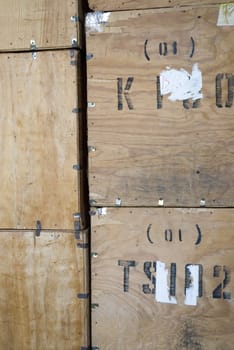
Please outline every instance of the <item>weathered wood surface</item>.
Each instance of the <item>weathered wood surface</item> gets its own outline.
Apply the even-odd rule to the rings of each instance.
[[[158,349],[179,350],[191,349],[208,350],[233,349],[234,295],[234,281],[232,276],[234,269],[234,243],[233,239],[234,223],[233,210],[217,209],[209,209],[123,208],[108,208],[100,210],[92,218],[92,302],[93,306],[92,317],[92,328],[93,344],[101,349],[130,350],[135,349],[154,350]],[[194,274],[185,278],[185,270],[187,263],[198,269],[200,274],[199,281],[195,282]],[[200,295],[195,298],[195,304],[191,305],[189,290],[196,285],[195,292]],[[168,273],[160,276],[158,261],[164,263]],[[176,299],[176,303],[172,304],[162,299],[162,295],[170,300]],[[186,291],[187,305],[185,305],[185,288],[190,288]],[[170,273],[174,262],[174,275]],[[165,287],[162,276],[168,285]],[[173,236],[170,240],[170,229]],[[184,285],[187,279],[188,286]],[[126,270],[124,275],[124,265]]]
[[[74,239],[74,233],[62,232],[48,232],[42,231],[40,237],[35,237],[35,232],[8,232],[0,231],[0,238],[1,255],[0,278],[1,285],[0,292],[0,349],[46,350],[55,349],[80,349],[84,344],[84,300],[77,298],[78,293],[84,293],[84,272],[83,249],[77,248],[77,244],[83,241]]]
[[[1,185],[0,208],[0,228],[34,228],[36,220],[40,220],[43,228],[73,229],[73,214],[79,211],[79,193],[78,180],[79,172],[72,167],[79,162],[77,130],[79,126],[77,122],[78,114],[71,111],[78,106],[77,95],[77,73],[76,66],[70,64],[71,60],[75,61],[76,57],[70,58],[70,50],[65,51],[47,52],[38,52],[35,60],[31,53],[13,54],[1,54],[0,61],[1,86],[0,91],[0,156],[1,164],[0,181]]]
[[[111,13],[108,22],[100,24],[98,33],[87,27],[87,52],[94,57],[88,61],[88,101],[93,104],[88,111],[88,140],[90,148],[89,165],[90,198],[93,204],[99,206],[111,206],[115,204],[116,198],[120,198],[123,206],[157,206],[160,197],[166,206],[199,206],[202,198],[210,206],[233,206],[234,190],[233,184],[234,174],[233,156],[234,148],[233,138],[234,134],[233,103],[233,75],[234,71],[233,30],[232,26],[217,26],[218,7],[202,8],[166,10],[127,11]],[[178,70],[182,68],[191,73],[195,62],[202,73],[202,100],[192,108],[193,102],[170,101],[167,94],[161,98],[161,94],[157,92],[157,77],[168,67]],[[219,74],[224,74],[219,86]],[[227,93],[228,77],[230,86]]]
[[[218,0],[162,0],[123,0],[119,1],[113,0],[89,0],[89,5],[91,9],[98,11],[106,11],[127,10],[156,8],[167,7],[195,5],[200,6],[210,4],[218,4],[222,1]],[[229,4],[233,0],[228,0],[224,2]]]
[[[78,5],[79,7],[79,15],[81,11],[81,0],[69,0],[65,1],[61,0],[36,0],[38,1],[23,0],[19,1],[15,0],[1,0],[0,3],[1,14],[0,19],[0,51],[8,50],[15,50],[30,49],[31,40],[34,40],[38,48],[55,48],[71,47],[72,43],[72,38],[79,38],[80,33],[78,33],[80,26],[78,21],[72,21],[71,16],[78,16]]]

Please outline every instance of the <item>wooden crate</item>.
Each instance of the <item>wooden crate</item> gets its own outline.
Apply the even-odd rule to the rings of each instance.
[[[41,222],[42,228],[53,229],[74,229],[74,214],[80,211],[79,160],[79,138],[78,131],[79,127],[77,110],[79,102],[77,98],[77,87],[79,83],[77,68],[78,53],[74,50],[37,52],[35,57],[32,53],[13,53],[0,55],[0,71],[2,83],[0,89],[0,154],[1,164],[0,181],[2,189],[0,199],[0,228],[34,228],[37,220]]]
[[[41,231],[40,236],[36,236],[34,232],[20,231],[0,231],[1,258],[0,275],[1,286],[0,293],[0,319],[1,323],[0,334],[0,349],[9,349],[40,350],[49,349],[81,349],[85,344],[86,332],[84,320],[86,316],[86,300],[78,297],[85,293],[84,258],[84,250],[80,248],[84,240],[85,233],[81,233],[80,240],[75,240],[73,232],[51,231]]]
[[[178,350],[193,349],[206,350],[233,349],[233,337],[234,306],[233,301],[234,285],[232,274],[234,267],[234,243],[233,238],[234,222],[233,209],[216,209],[194,208],[190,209],[142,208],[100,208],[92,211],[92,330],[93,346],[106,350],[139,349],[149,350],[158,349]]]
[[[234,172],[233,158],[234,146],[233,140],[234,132],[233,105],[234,65],[233,59],[234,53],[232,41],[233,26],[217,26],[219,10],[218,6],[192,8],[117,12],[101,15],[91,25],[87,25],[88,79],[88,123],[90,201],[95,206],[111,206],[120,204],[124,206],[155,206],[159,205],[196,207],[202,205],[221,207],[233,206],[234,190],[233,184]],[[186,85],[176,75],[187,75],[186,81],[200,81],[195,90],[198,95],[186,94]],[[171,101],[165,93],[166,83],[179,88],[173,90],[176,94],[182,86],[185,93],[176,97],[178,101]],[[201,85],[203,98],[198,97]],[[166,75],[169,71],[170,77],[167,81]],[[200,71],[202,78],[196,78]],[[194,92],[190,86],[187,90]]]
[[[71,39],[76,39],[78,45],[80,45],[81,33],[80,34],[81,23],[78,19],[82,20],[82,0],[70,0],[66,1],[60,0],[40,0],[36,1],[24,0],[19,1],[11,0],[7,1],[1,0],[0,3],[1,14],[0,21],[0,51],[12,51],[29,49],[35,45],[38,49],[47,48],[58,48],[71,47],[73,43]]]
[[[163,0],[123,0],[119,1],[113,0],[88,0],[90,8],[96,11],[111,11],[122,10],[141,9],[167,7],[196,5],[198,6],[210,4],[219,4],[221,0]],[[229,4],[233,0],[228,0],[224,2]]]

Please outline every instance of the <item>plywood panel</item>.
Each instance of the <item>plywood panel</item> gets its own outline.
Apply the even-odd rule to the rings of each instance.
[[[167,7],[181,6],[196,5],[210,4],[221,3],[217,0],[204,0],[200,1],[196,0],[143,0],[145,1],[139,0],[127,0],[123,1],[123,0],[119,1],[113,0],[89,0],[89,5],[91,9],[101,11],[111,11],[122,10],[141,9]],[[230,0],[224,3],[228,3],[232,1]]]
[[[122,206],[157,206],[161,198],[166,206],[199,206],[203,198],[208,206],[233,206],[234,191],[233,182],[234,174],[233,157],[234,147],[233,90],[234,54],[232,42],[233,26],[217,26],[218,7],[168,10],[125,11],[111,13],[106,23],[99,24],[98,31],[93,31],[94,27],[87,27],[87,49],[92,58],[88,60],[88,99],[90,107],[88,113],[89,142],[90,198],[96,206],[113,206],[120,197]],[[187,71],[190,78],[196,66],[201,73],[202,99],[194,100],[179,95],[176,101],[169,100],[169,94],[162,96],[161,83],[161,74],[165,71],[181,73],[181,69]],[[175,92],[185,87],[174,75],[171,83],[178,87]],[[200,88],[198,84],[197,94]]]
[[[1,286],[0,293],[0,349],[10,349],[41,350],[48,349],[80,349],[84,344],[84,300],[76,298],[79,293],[84,293],[84,270],[83,249],[76,247],[82,240],[75,240],[73,233],[57,231],[46,232],[42,230],[40,237],[35,237],[35,232],[6,232],[0,231],[1,258],[0,277]]]
[[[41,221],[42,228],[73,229],[73,214],[79,212],[79,203],[78,172],[73,166],[79,163],[77,127],[77,114],[71,111],[77,107],[77,74],[76,65],[70,65],[71,60],[75,62],[76,57],[70,58],[70,50],[65,51],[47,52],[38,52],[35,60],[31,53],[13,54],[1,54],[0,59],[0,72],[1,76],[0,99],[0,160],[1,164],[0,181],[2,188],[0,202],[0,228],[34,228],[37,220]]]
[[[206,209],[124,208],[104,208],[93,211],[92,222],[92,314],[93,344],[101,349],[108,350],[112,349],[119,350],[143,349],[147,350],[158,349],[178,350],[193,349],[205,350],[232,349],[234,337],[233,332],[234,311],[233,299],[234,287],[232,275],[234,267],[234,248],[233,237],[234,223],[233,210],[217,209],[210,210]]]
[[[50,48],[55,47],[59,48],[66,47],[71,47],[72,43],[72,38],[77,38],[79,42],[80,33],[78,33],[78,29],[80,28],[79,21],[74,21],[71,17],[81,15],[80,10],[78,14],[78,6],[81,7],[81,0],[71,0],[65,1],[61,0],[57,1],[53,0],[36,0],[38,1],[23,0],[19,1],[15,0],[11,0],[7,1],[1,0],[0,3],[1,14],[0,19],[0,51],[7,50],[7,51],[11,50],[30,49],[31,40],[35,40],[37,48]]]

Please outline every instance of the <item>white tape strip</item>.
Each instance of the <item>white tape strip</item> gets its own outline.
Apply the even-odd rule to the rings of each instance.
[[[156,275],[156,288],[155,297],[156,301],[163,303],[177,304],[177,301],[175,297],[171,296],[170,295],[170,290],[168,286],[168,271],[165,267],[165,263],[158,261],[157,260]]]

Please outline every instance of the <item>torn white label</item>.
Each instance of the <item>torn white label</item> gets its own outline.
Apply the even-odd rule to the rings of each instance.
[[[201,98],[204,96],[201,94],[202,84],[202,74],[198,67],[198,64],[194,64],[192,70],[192,74],[188,73],[187,71],[182,68],[179,70],[173,69],[169,69],[165,70],[160,73],[160,85],[161,95],[170,94],[169,100],[174,101],[179,100],[181,101],[189,99],[196,100]]]
[[[158,261],[157,260],[156,271],[156,286],[155,297],[156,301],[163,303],[177,304],[177,301],[175,297],[171,296],[170,295],[170,289],[168,286],[168,271],[165,266],[165,263]]]
[[[218,18],[217,25],[220,26],[227,26],[234,25],[234,3],[229,3],[227,4],[221,4],[220,6]]]
[[[185,290],[186,295],[184,304],[187,305],[196,306],[197,304],[197,299],[199,296],[199,265],[187,265],[186,268],[186,275],[188,280],[187,283],[188,285]]]
[[[109,20],[110,14],[110,12],[102,12],[98,11],[96,12],[92,12],[87,14],[86,17],[85,26],[86,24],[86,32],[102,32],[103,30],[103,24],[107,24]]]
[[[105,207],[101,208],[99,208],[98,207],[97,212],[99,216],[107,215],[107,208],[103,208]]]

